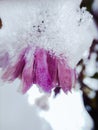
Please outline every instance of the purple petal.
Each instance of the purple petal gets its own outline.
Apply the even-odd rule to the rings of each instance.
[[[9,56],[8,52],[7,52],[2,55],[1,53],[0,58],[0,67],[3,68],[7,67],[7,66],[9,63]]]
[[[29,90],[33,83],[33,74],[34,76],[33,71],[34,57],[33,53],[30,49],[29,52],[28,52],[26,57],[26,61],[22,74],[22,81],[23,85],[22,92],[23,94],[27,92]]]
[[[20,78],[25,64],[25,60],[24,56],[25,54],[25,50],[23,50],[19,56],[17,61],[16,62],[13,66],[9,65],[2,77],[2,79],[6,80],[11,81],[15,80],[16,78],[20,76]]]
[[[49,74],[47,60],[47,52],[43,49],[37,49],[36,52],[35,61],[36,59],[36,82],[44,91],[49,92],[51,91],[52,86],[52,82],[51,78]]]
[[[58,60],[58,74],[60,86],[63,90],[65,92],[71,91],[72,85],[73,87],[73,82],[74,74],[72,69],[68,66],[66,61],[62,60]]]
[[[49,53],[47,53],[47,57],[48,67],[49,72],[52,82],[52,88],[57,86],[57,60],[55,56]]]
[[[15,65],[14,68],[14,75],[13,73],[14,77],[15,78],[16,78],[22,75],[23,67],[24,69],[25,61],[24,54],[22,56],[21,54],[18,61]]]

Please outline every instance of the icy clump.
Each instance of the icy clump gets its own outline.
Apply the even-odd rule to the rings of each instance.
[[[0,51],[5,50],[10,53],[9,54],[11,58],[12,57],[22,50],[21,49],[29,44],[31,44],[34,48],[37,46],[45,48],[43,49],[51,50],[58,56],[62,55],[68,59],[69,64],[72,68],[75,67],[75,66],[82,56],[83,52],[88,49],[93,40],[96,35],[96,31],[94,23],[92,17],[92,15],[87,12],[85,8],[80,9],[80,6],[81,0],[50,0],[26,0],[22,1],[22,0],[13,1],[7,0],[3,0],[5,1],[0,1],[0,17],[2,20],[2,27],[0,30]]]

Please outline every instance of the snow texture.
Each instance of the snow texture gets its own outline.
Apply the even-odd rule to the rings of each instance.
[[[15,61],[17,55],[21,50],[21,49],[25,47],[29,44],[34,48],[38,46],[47,50],[53,51],[57,56],[61,56],[61,55],[67,58],[69,64],[73,69],[77,63],[81,58],[84,51],[88,49],[92,42],[92,41],[96,35],[96,31],[92,16],[88,11],[87,13],[86,8],[84,8],[80,9],[80,6],[81,0],[27,0],[16,0],[18,1],[14,0],[13,1],[9,0],[1,0],[0,3],[0,17],[2,21],[2,27],[0,30],[0,53],[4,53],[9,52],[10,62]]]

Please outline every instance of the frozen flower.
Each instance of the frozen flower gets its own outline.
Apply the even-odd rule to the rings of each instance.
[[[71,89],[74,84],[76,79],[75,78],[76,76],[75,71],[68,66],[67,61],[61,58],[57,57],[53,54],[48,51],[44,50],[45,49],[39,48],[35,49],[35,53],[33,55],[32,46],[31,48],[30,46],[24,49],[23,49],[18,58],[16,62],[13,66],[8,66],[8,67],[4,73],[2,77],[6,82],[6,80],[10,81],[14,81],[16,78],[20,78],[20,79],[22,83],[22,90],[21,88],[22,93],[28,92],[26,91],[34,84],[36,84],[41,87],[40,88],[46,92],[51,92],[52,89],[54,88],[54,89],[59,86],[63,89],[64,92],[71,90]]]
[[[21,79],[22,85],[21,91],[24,93],[34,84],[38,84],[36,85],[44,91],[50,93],[52,89],[55,89],[59,86],[65,92],[71,91],[71,89],[74,85],[76,80],[75,67],[78,62],[81,58],[84,51],[88,49],[93,40],[96,36],[96,31],[92,16],[89,12],[86,11],[86,8],[80,8],[81,0],[41,0],[42,1],[36,0],[31,0],[25,1],[20,0],[11,2],[7,1],[0,1],[0,18],[2,21],[2,28],[0,28],[0,53],[4,48],[9,54],[9,61],[8,65],[4,67],[4,73],[2,77],[4,80],[13,81],[17,78]],[[0,67],[2,67],[4,62],[1,59]]]

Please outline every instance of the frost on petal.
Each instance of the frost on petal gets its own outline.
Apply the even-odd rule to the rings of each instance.
[[[61,59],[62,60],[58,60],[58,75],[60,87],[62,88],[65,93],[69,91],[71,91],[72,86],[73,86],[74,72],[69,66],[68,66],[66,61]]]
[[[50,92],[52,87],[52,81],[48,70],[47,57],[47,52],[43,49],[38,49],[36,50],[36,54],[35,58],[36,62],[35,61],[36,65],[36,84],[37,84],[46,92]]]
[[[25,64],[25,60],[24,56],[25,54],[25,50],[23,50],[21,54],[19,56],[16,62],[13,66],[9,65],[2,77],[3,80],[13,81],[14,80],[18,77],[21,77],[22,72]]]
[[[7,67],[7,66],[9,62],[9,56],[8,52],[6,52],[2,55],[0,52],[0,67],[3,68]]]
[[[26,58],[26,62],[22,73],[22,85],[23,83],[22,92],[23,94],[27,92],[29,90],[33,83],[33,74],[34,76],[33,71],[34,57],[33,53],[30,49],[28,53],[27,51],[25,58]]]

